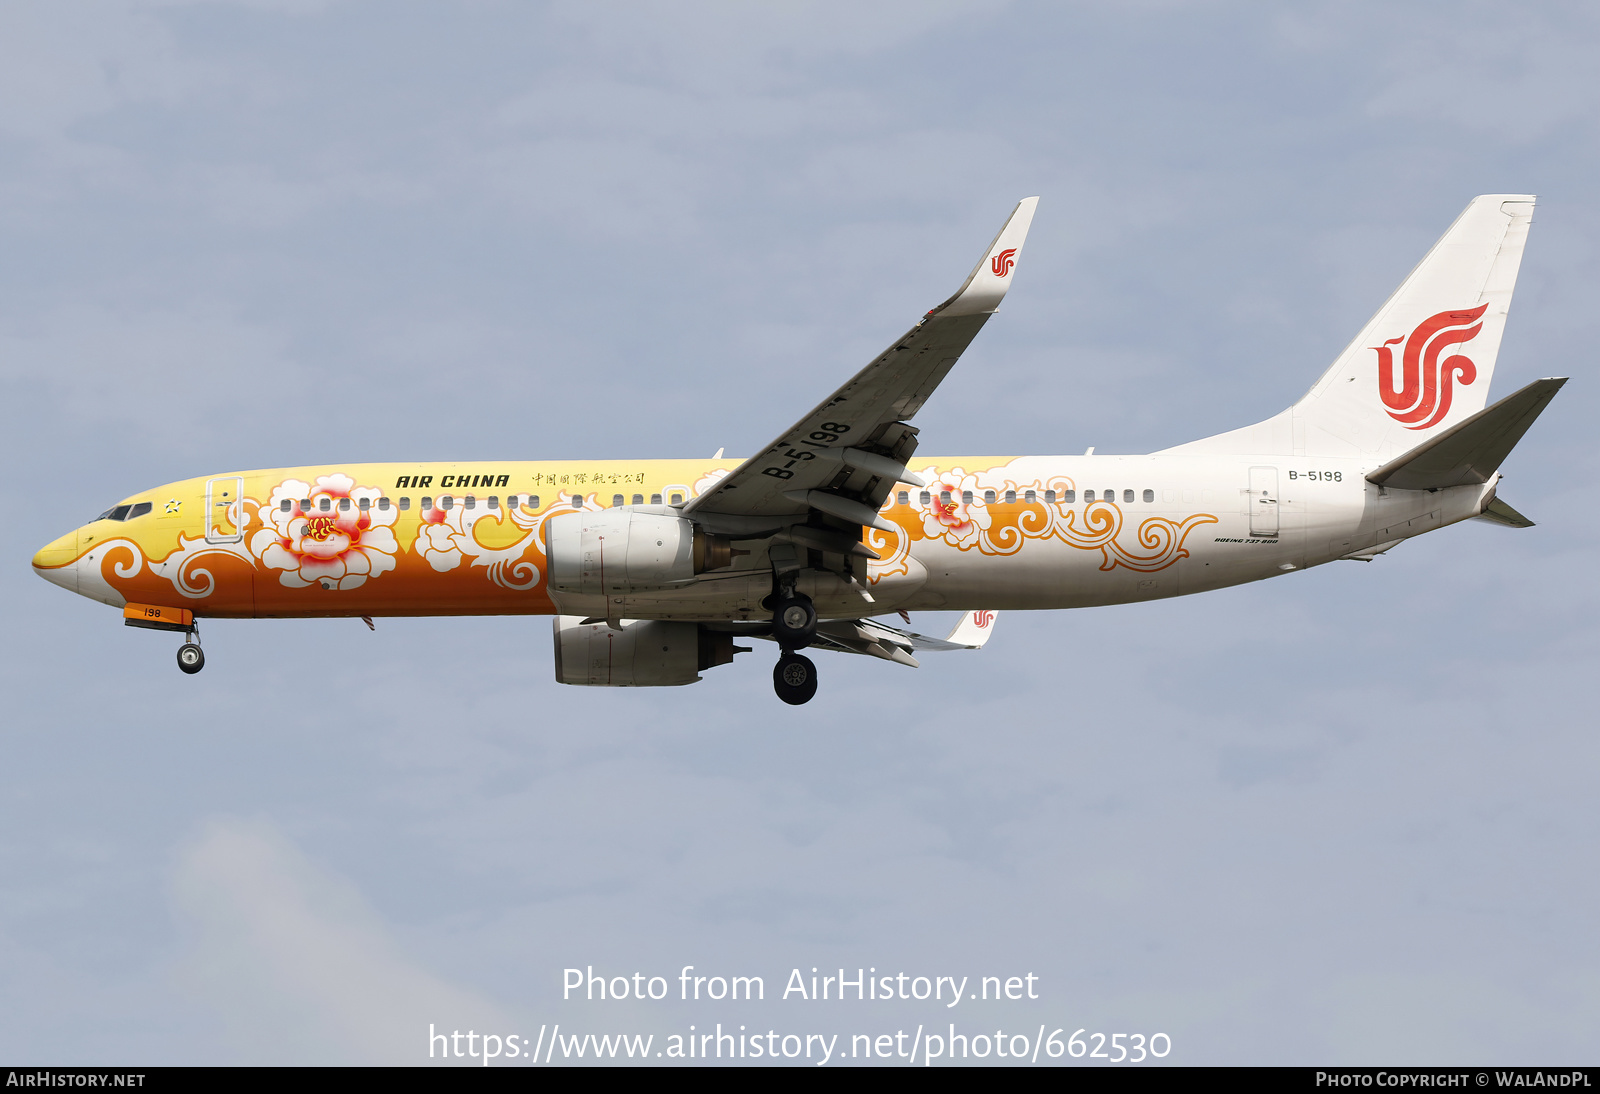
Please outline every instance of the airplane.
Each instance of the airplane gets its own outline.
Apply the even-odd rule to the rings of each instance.
[[[916,653],[981,648],[1002,610],[1062,609],[1153,600],[1233,586],[1340,560],[1369,561],[1411,538],[1472,518],[1518,528],[1533,524],[1496,495],[1500,465],[1566,380],[1541,378],[1486,407],[1487,395],[1534,207],[1532,195],[1476,197],[1302,399],[1258,424],[1140,455],[918,457],[917,413],[1000,305],[1010,286],[1039,199],[1021,200],[960,289],[750,459],[585,460],[348,464],[215,473],[131,495],[35,554],[34,572],[59,586],[122,610],[126,626],[183,633],[177,661],[186,674],[204,668],[197,623],[206,618],[374,617],[491,614],[551,615],[557,681],[580,686],[673,686],[694,683],[760,638],[778,645],[773,688],[791,706],[810,701],[818,686],[808,647],[871,656],[916,668]],[[944,639],[910,630],[910,611],[961,610],[965,614]]]

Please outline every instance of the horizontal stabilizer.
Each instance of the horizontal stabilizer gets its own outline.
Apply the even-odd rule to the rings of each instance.
[[[1366,477],[1375,484],[1399,489],[1428,490],[1488,482],[1517,443],[1563,385],[1566,377],[1539,379],[1378,468]]]
[[[1535,523],[1498,498],[1494,498],[1478,517],[1474,518],[1509,527],[1519,528],[1534,527]]]

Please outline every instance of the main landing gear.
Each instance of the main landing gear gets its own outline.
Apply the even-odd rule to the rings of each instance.
[[[790,705],[802,705],[814,697],[817,689],[817,677],[815,665],[809,658],[785,649],[774,669],[773,675],[775,692],[782,701]]]
[[[792,594],[780,600],[773,618],[773,636],[785,650],[801,649],[809,645],[815,637],[817,620],[817,614],[810,598],[802,594]]]
[[[817,615],[811,598],[788,590],[779,600],[772,620],[772,636],[780,645],[783,651],[773,673],[775,693],[788,705],[801,705],[813,698],[817,689],[817,677],[815,665],[810,659],[795,652],[809,645],[816,636]]]

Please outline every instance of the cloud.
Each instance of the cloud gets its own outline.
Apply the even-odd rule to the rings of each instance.
[[[495,1003],[441,979],[405,954],[383,922],[352,884],[311,862],[269,822],[227,818],[211,821],[181,856],[174,884],[174,903],[193,931],[193,949],[183,964],[182,979],[215,1009],[242,1063],[394,1064],[419,1062],[430,1022],[449,1029],[508,1032],[522,1029]]]

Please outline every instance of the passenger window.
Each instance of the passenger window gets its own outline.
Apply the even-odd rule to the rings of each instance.
[[[964,490],[962,493],[963,504],[970,505],[973,501],[973,492],[970,490]]]
[[[312,511],[312,504],[310,499],[303,499],[299,502],[302,513],[308,513]]]
[[[318,500],[318,507],[321,511],[326,512],[331,510],[331,498],[324,496]]]
[[[398,508],[402,511],[408,511],[410,507],[410,500],[408,496],[399,499]]]
[[[1131,489],[1124,489],[1123,494],[1123,500],[1125,504],[1130,504],[1134,502],[1135,498],[1135,491]]]
[[[636,506],[644,504],[644,499],[642,494],[634,494],[632,497],[632,504]]]
[[[1024,499],[1026,503],[1031,504],[1036,503],[1036,491],[1029,489],[1024,492]]]
[[[625,503],[624,495],[618,494],[613,496],[612,503],[612,507],[622,507]]]
[[[920,504],[925,507],[931,504],[931,496],[929,491],[923,490],[920,494]]]
[[[902,506],[905,506],[909,504],[909,492],[905,491],[899,491],[897,497],[897,503]]]
[[[372,503],[371,498],[363,497],[358,500],[358,507],[361,511],[365,512],[370,510]]]
[[[425,496],[420,499],[420,509],[424,512],[428,512],[432,510],[432,498]]]
[[[1055,504],[1056,500],[1056,492],[1053,490],[1046,490],[1044,494],[1046,504]],[[1066,500],[1070,503],[1072,499],[1070,490]]]
[[[996,503],[996,492],[993,490],[986,490],[984,493],[984,500],[986,504],[992,504]]]
[[[351,507],[351,503],[349,497],[339,499],[339,507],[340,512],[345,512],[349,511]]]
[[[1155,499],[1155,495],[1153,489],[1145,489],[1143,492],[1143,501],[1146,503],[1153,503]]]
[[[540,504],[539,496],[535,495],[530,495],[527,504],[528,508],[536,510]]]
[[[675,506],[683,504],[683,494],[675,492],[671,494],[671,504]]]
[[[499,510],[499,500],[498,496],[490,496],[487,500],[487,507],[491,510]]]
[[[1069,489],[1064,492],[1063,499],[1066,504],[1076,504],[1076,491],[1073,489]]]
[[[1016,491],[1013,489],[1008,489],[1005,493],[1005,502],[1008,504],[1014,504],[1016,500]]]
[[[453,496],[444,496],[440,498],[438,503],[440,508],[446,511],[453,509],[454,505],[454,500]]]
[[[574,494],[571,499],[571,504],[574,509],[582,509],[584,502],[584,497],[580,494]]]
[[[469,509],[475,508],[476,504],[476,498],[472,495],[468,495],[464,500],[464,508]]]
[[[1090,489],[1089,490],[1085,490],[1083,495],[1085,503],[1093,503],[1096,499],[1094,490]]]
[[[662,505],[662,495],[658,493],[652,493],[650,504],[655,505]]]
[[[151,512],[152,507],[152,503],[148,502],[135,503],[129,514],[128,519],[133,519],[144,516]]]
[[[380,497],[378,500],[378,509],[381,511],[388,511],[390,508],[390,500],[386,497]]]
[[[280,502],[280,511],[286,513],[291,511],[293,502],[289,499],[282,499]]]
[[[940,491],[940,499],[942,504],[947,505],[952,504],[952,496],[951,492],[947,490]]]

